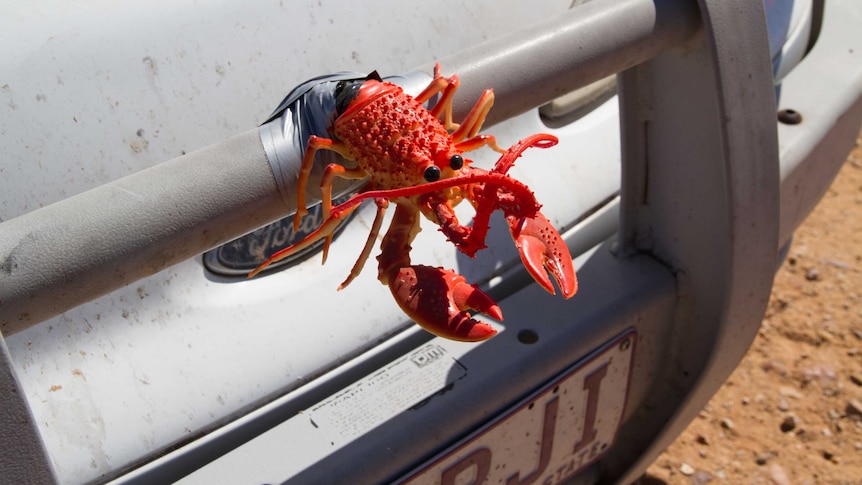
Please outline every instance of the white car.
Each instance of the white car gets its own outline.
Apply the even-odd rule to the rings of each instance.
[[[862,4],[854,0],[655,0],[364,2],[46,2],[7,4],[0,19],[0,201],[0,481],[11,483],[631,483],[690,422],[737,365],[760,327],[774,275],[795,230],[829,186],[862,126]],[[505,320],[475,316],[499,332],[480,344],[435,338],[408,319],[370,266],[343,291],[336,291],[365,243],[376,209],[367,203],[342,224],[322,267],[319,244],[252,280],[244,276],[265,257],[303,236],[292,229],[300,157],[312,122],[299,114],[311,88],[338,78],[358,79],[374,71],[414,95],[430,82],[435,62],[462,81],[453,102],[457,122],[488,87],[497,95],[481,133],[493,134],[504,148],[536,132],[559,137],[557,147],[526,150],[510,174],[528,185],[573,255],[580,290],[570,300],[546,293],[526,272],[502,217],[493,216],[485,250],[467,258],[426,220],[411,253],[413,263],[454,269],[498,301]],[[485,147],[469,153],[479,167],[490,168],[499,155]],[[361,189],[357,182],[338,185],[340,201]],[[284,113],[272,109],[297,85]],[[462,222],[473,214],[459,205]]]

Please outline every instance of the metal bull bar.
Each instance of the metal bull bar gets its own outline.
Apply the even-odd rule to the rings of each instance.
[[[440,61],[448,72],[458,72],[464,82],[456,102],[456,118],[461,116],[483,88],[493,85],[497,98],[487,124],[502,121],[611,74],[618,73],[623,153],[620,230],[616,250],[597,252],[579,273],[592,306],[559,315],[557,343],[579,338],[593,348],[613,336],[621,324],[632,326],[643,319],[665,319],[639,335],[637,352],[664,360],[663,375],[639,376],[646,383],[633,390],[616,446],[592,472],[623,484],[635,480],[621,470],[641,470],[687,424],[727,375],[751,342],[768,299],[777,258],[779,190],[774,91],[762,2],[715,0],[594,0],[550,21],[474,47]],[[6,336],[292,213],[271,168],[257,129],[0,224],[0,329]],[[413,457],[431,454],[436,443],[412,439],[428,430],[421,417],[446,411],[433,402],[410,416],[399,416],[297,476],[297,482],[337,478],[358,483],[392,480],[388,472],[410,468]],[[485,383],[487,392],[465,395],[461,401],[467,411],[437,431],[442,437],[482,421],[487,399],[524,395],[551,369],[563,369],[578,355],[561,343],[519,361],[476,371],[466,379]],[[14,435],[22,445],[0,452],[0,468],[29,476],[20,463],[30,463],[29,473],[51,477],[50,460],[43,454],[24,396],[4,390],[15,386],[14,371],[0,374],[3,435]],[[182,476],[162,473],[187,473],[192,465],[179,458],[164,468],[140,475],[141,480]],[[521,382],[500,384],[508,364],[530,369]],[[375,464],[359,459],[371,445],[382,454]],[[0,369],[12,371],[4,344]],[[717,347],[735,358],[714,359]],[[226,445],[217,445],[210,457],[224,453]],[[472,357],[481,360],[485,347],[479,347]],[[282,185],[289,191],[296,181],[286,180]],[[659,411],[641,413],[642,406]]]
[[[295,212],[293,191],[301,159],[294,159],[293,179],[275,180],[257,128],[212,146],[204,148],[0,224],[0,303],[0,331],[7,336],[119,288]],[[496,95],[495,105],[486,122],[486,127],[533,108],[572,90],[645,61],[689,37],[697,26],[693,4],[680,0],[660,2],[631,0],[587,4],[553,21],[474,47],[440,61],[448,72],[457,72],[463,81],[455,102],[455,118],[463,116],[484,88],[494,86]],[[430,74],[433,63],[420,70]],[[420,85],[429,77],[416,76]]]

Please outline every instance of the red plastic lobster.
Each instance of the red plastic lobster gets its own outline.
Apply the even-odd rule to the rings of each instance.
[[[502,321],[502,311],[493,299],[459,274],[444,268],[410,264],[411,243],[420,229],[420,214],[434,223],[460,251],[471,257],[484,246],[490,215],[496,209],[503,211],[525,267],[539,285],[552,294],[556,293],[548,273],[554,278],[566,299],[577,292],[577,282],[569,251],[558,233],[542,213],[533,193],[526,185],[506,175],[516,159],[529,147],[547,148],[557,144],[557,138],[548,134],[534,134],[504,151],[498,147],[494,136],[477,134],[494,100],[492,89],[486,89],[460,126],[452,122],[452,99],[459,83],[458,77],[442,78],[438,64],[431,84],[413,99],[398,86],[381,80],[375,71],[364,80],[340,81],[336,88],[336,117],[330,130],[333,139],[311,136],[303,158],[298,190],[298,209],[293,223],[297,229],[306,212],[305,190],[317,149],[333,150],[358,165],[352,170],[333,163],[326,167],[321,183],[323,224],[303,240],[276,253],[248,275],[252,277],[269,265],[326,238],[323,256],[324,263],[335,227],[365,199],[373,199],[378,207],[373,226],[359,258],[339,290],[345,287],[360,273],[379,234],[389,201],[396,203],[396,212],[380,246],[378,279],[389,288],[402,310],[422,327],[437,336],[464,341],[482,341],[497,333],[491,326],[471,318],[470,309]],[[370,178],[367,188],[342,204],[331,207],[333,177],[356,179]],[[474,168],[462,154],[486,145],[503,154],[490,171]],[[460,224],[452,208],[466,198],[476,211],[472,227]],[[440,99],[429,112],[422,105],[439,93]]]

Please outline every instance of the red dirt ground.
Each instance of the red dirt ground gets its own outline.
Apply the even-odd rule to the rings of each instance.
[[[650,468],[640,483],[654,485],[722,483],[739,484],[862,484],[862,301],[862,133],[854,149],[821,202],[795,234],[793,245],[776,279],[770,303],[760,331],[743,361],[699,416]]]

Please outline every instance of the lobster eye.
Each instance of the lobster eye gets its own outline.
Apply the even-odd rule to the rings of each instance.
[[[461,155],[455,154],[457,155],[453,155],[450,159],[450,167],[454,170],[458,170],[463,167],[464,161],[463,157]]]
[[[441,173],[440,169],[436,165],[431,165],[425,169],[424,173],[424,177],[426,181],[431,182],[437,181],[440,177]]]

